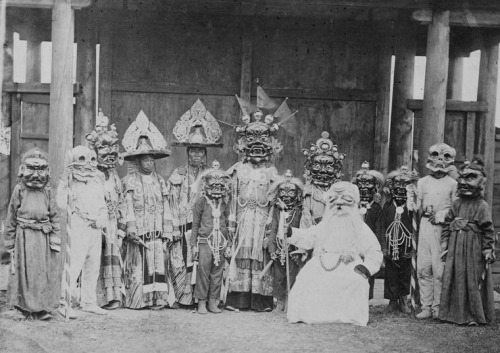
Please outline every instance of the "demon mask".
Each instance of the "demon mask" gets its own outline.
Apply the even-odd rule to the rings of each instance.
[[[388,174],[386,178],[386,185],[393,201],[399,206],[403,207],[407,203],[408,197],[408,193],[414,191],[415,185],[418,178],[418,175],[416,171],[410,171],[406,165],[403,165],[402,167]]]
[[[352,181],[353,184],[357,185],[360,193],[360,207],[366,214],[366,209],[369,209],[372,202],[375,196],[384,182],[384,178],[382,174],[378,171],[369,169],[369,164],[366,160],[361,166],[361,168],[356,174]]]
[[[303,183],[298,179],[293,177],[291,170],[286,170],[282,178],[270,187],[269,193],[271,201],[276,202],[277,207],[281,210],[287,211],[294,208],[301,203],[302,199]]]
[[[207,171],[201,176],[203,192],[207,198],[212,199],[219,199],[227,197],[229,193],[229,182],[230,178],[228,174],[220,169],[220,165],[218,161],[212,161],[212,168]]]
[[[27,187],[31,189],[40,189],[44,188],[49,180],[50,174],[50,169],[48,165],[48,160],[46,154],[42,152],[37,148],[34,148],[25,153],[22,158],[22,163],[19,168],[18,176]]]
[[[303,152],[307,159],[305,165],[305,175],[306,179],[317,186],[327,190],[332,184],[341,180],[342,176],[343,159],[345,158],[345,153],[338,153],[338,148],[329,137],[328,132],[323,132],[320,139],[308,149],[304,149]]]
[[[484,164],[481,159],[476,158],[470,164],[467,160],[462,167],[459,172],[458,187],[457,186],[458,195],[463,198],[473,198],[482,197],[486,181],[486,176],[484,172]]]
[[[100,110],[96,120],[96,125],[93,131],[85,137],[88,139],[88,147],[96,152],[98,167],[104,169],[109,169],[114,168],[118,159],[119,152],[118,135],[115,125],[113,124],[108,128],[109,121],[107,117],[103,115],[102,111]]]

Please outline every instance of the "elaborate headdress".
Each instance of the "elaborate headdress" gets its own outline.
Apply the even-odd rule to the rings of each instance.
[[[267,193],[268,199],[271,203],[277,202],[280,197],[280,190],[285,192],[296,188],[298,192],[297,193],[297,199],[294,205],[302,200],[302,193],[304,186],[301,180],[297,178],[293,177],[293,174],[291,170],[286,170],[284,174],[277,179],[274,183],[272,183]]]
[[[384,192],[391,196],[398,206],[405,204],[408,200],[408,194],[411,193],[414,197],[415,189],[415,184],[418,179],[418,174],[416,170],[411,171],[405,164],[398,169],[391,172],[386,176],[386,181],[384,189]]]
[[[196,147],[223,147],[223,144],[217,142],[221,136],[222,132],[217,121],[205,107],[202,102],[198,99],[189,110],[185,112],[177,122],[173,130],[173,134],[176,139],[172,144],[173,146]]]
[[[115,165],[118,158],[119,145],[118,144],[119,140],[117,130],[115,124],[111,124],[108,128],[109,120],[103,113],[100,108],[96,120],[96,124],[94,130],[90,133],[86,135],[87,143],[88,147],[96,152],[98,160],[98,165],[104,168],[113,168]]]
[[[355,176],[351,179],[353,184],[357,185],[359,190],[361,199],[360,206],[360,211],[362,214],[366,213],[366,210],[370,208],[372,201],[380,202],[380,194],[378,194],[379,190],[384,184],[384,179],[383,175],[379,172],[375,170],[370,170],[369,167],[370,167],[369,162],[365,161],[361,164],[361,169],[357,171]],[[376,197],[374,196],[379,195]]]
[[[303,149],[303,153],[307,158],[305,164],[305,175],[306,181],[324,187],[328,187],[342,178],[343,160],[347,154],[338,152],[338,148],[329,137],[329,133],[325,131],[321,133],[321,138],[318,139],[315,144],[311,144],[310,149]]]
[[[156,159],[163,158],[169,156],[170,152],[167,148],[166,140],[154,124],[150,121],[141,109],[136,119],[129,127],[126,131],[123,138],[122,143],[126,151],[124,158],[125,160],[130,161],[134,160],[137,156],[144,155],[150,155]]]

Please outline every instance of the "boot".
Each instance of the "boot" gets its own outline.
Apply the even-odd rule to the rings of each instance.
[[[209,311],[216,314],[221,313],[221,311],[218,307],[218,302],[220,302],[216,299],[209,299],[208,306],[208,311]]]
[[[276,310],[279,312],[284,312],[285,310],[285,300],[281,299],[278,299],[277,302]]]
[[[432,315],[430,309],[423,309],[421,313],[417,314],[416,317],[418,319],[428,319],[432,317]]]
[[[405,314],[410,314],[411,312],[410,308],[409,308],[407,303],[406,296],[400,296],[398,301],[399,307],[399,311],[400,311]]]
[[[386,309],[386,310],[391,312],[392,311],[398,311],[398,301],[394,299],[391,299]]]
[[[206,301],[207,300],[199,300],[198,303],[198,308],[197,310],[198,314],[207,314]]]

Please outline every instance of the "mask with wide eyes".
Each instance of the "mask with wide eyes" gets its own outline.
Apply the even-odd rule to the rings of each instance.
[[[78,146],[73,149],[71,154],[72,158],[70,165],[75,169],[80,170],[91,171],[95,171],[97,167],[98,162],[97,161],[97,157],[96,153],[92,150],[84,146]]]
[[[427,168],[434,172],[439,171],[447,173],[455,161],[456,153],[455,149],[444,143],[440,143],[433,145],[429,148],[429,152],[428,161],[426,165]]]
[[[222,172],[218,171],[214,171],[207,175],[205,179],[204,186],[204,191],[206,196],[211,199],[219,199],[225,197],[228,193],[228,185],[229,179],[227,175]]]
[[[257,164],[266,161],[268,161],[273,152],[271,132],[269,125],[262,122],[253,122],[246,127],[243,136],[244,146],[242,150],[245,154],[246,159],[252,163]]]
[[[300,195],[299,188],[295,184],[287,182],[279,186],[277,195],[278,199],[285,207],[287,209],[293,208],[300,200]]]
[[[50,174],[50,170],[47,161],[43,159],[39,158],[27,158],[24,163],[21,167],[21,175],[23,183],[28,187],[32,189],[39,189],[43,188],[47,184]]]
[[[459,172],[459,177],[458,182],[457,191],[460,197],[469,198],[477,197],[483,194],[486,179],[480,171],[472,169],[466,168]]]
[[[406,204],[407,200],[407,191],[410,184],[412,183],[410,179],[404,176],[395,176],[390,184],[390,189],[392,198],[397,206],[402,206]]]
[[[377,186],[375,177],[367,174],[362,174],[355,178],[354,182],[358,187],[360,194],[360,198],[362,202],[366,202],[370,203],[373,199]]]
[[[105,168],[109,169],[110,168],[114,168],[118,159],[118,154],[119,150],[118,139],[112,137],[104,133],[96,144],[95,146],[97,154],[97,161],[99,166]]]

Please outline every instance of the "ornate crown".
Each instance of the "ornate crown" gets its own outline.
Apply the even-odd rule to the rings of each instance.
[[[118,141],[118,135],[117,130],[115,124],[111,124],[108,128],[109,122],[108,117],[104,116],[101,108],[99,108],[99,112],[96,118],[96,123],[93,131],[85,136],[88,142],[88,147],[92,149],[98,147],[99,142],[106,134],[114,142]]]
[[[339,153],[338,148],[329,137],[329,133],[324,130],[321,134],[321,138],[318,139],[315,144],[311,144],[310,149],[303,149],[304,155],[310,160],[317,156],[321,155],[325,155],[334,157],[336,163],[340,162],[340,164],[347,154],[343,153]]]
[[[205,107],[201,101],[198,99],[189,110],[185,112],[177,122],[173,130],[174,137],[178,140],[172,143],[172,145],[177,146],[222,147],[223,143],[217,143],[222,134],[222,132],[217,121]]]
[[[368,175],[373,177],[377,180],[380,185],[384,185],[384,179],[383,174],[375,170],[370,170],[370,165],[368,161],[364,161],[361,165],[361,169],[356,172],[355,176],[352,180],[353,183],[356,183],[356,180],[363,175]]]
[[[133,160],[136,156],[150,154],[156,159],[165,157],[170,155],[170,151],[167,148],[166,140],[154,124],[150,122],[145,113],[141,110],[135,120],[126,131],[123,138],[122,143],[126,151],[124,158],[126,160]]]

